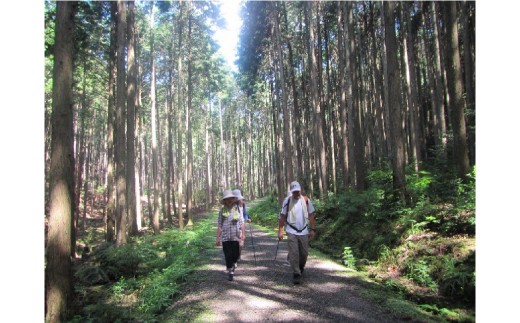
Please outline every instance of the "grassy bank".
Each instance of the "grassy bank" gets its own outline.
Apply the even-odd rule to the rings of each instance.
[[[191,229],[182,230],[171,228],[163,231],[158,235],[149,233],[130,240],[128,244],[117,248],[111,244],[102,244],[95,248],[87,260],[83,260],[75,265],[75,292],[74,317],[71,322],[154,322],[156,317],[166,309],[188,280],[194,269],[204,264],[209,252],[215,252],[213,235],[207,235],[208,231],[214,231],[214,215],[200,221]],[[190,316],[188,312],[180,315]]]

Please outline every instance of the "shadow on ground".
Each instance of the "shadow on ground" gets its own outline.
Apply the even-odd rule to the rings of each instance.
[[[359,279],[346,268],[332,261],[320,259],[310,256],[300,285],[293,285],[291,272],[287,259],[287,240],[280,241],[277,249],[278,240],[273,236],[248,225],[246,242],[242,254],[242,259],[235,273],[234,281],[227,281],[224,258],[221,248],[208,250],[209,264],[195,273],[191,282],[187,286],[183,294],[176,298],[171,308],[158,319],[162,321],[233,322],[387,322],[410,321],[410,318],[397,318],[380,307],[361,297],[359,293],[362,285]]]

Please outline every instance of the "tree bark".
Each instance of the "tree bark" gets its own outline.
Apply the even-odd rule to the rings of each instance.
[[[154,50],[154,10],[155,4],[152,2],[150,18],[150,40],[151,64],[150,62],[151,70],[150,92],[151,106],[151,121],[150,119],[152,135],[152,167],[153,189],[153,211],[152,226],[155,234],[160,233],[159,215],[160,211],[159,202],[160,198],[159,185],[157,141],[157,132],[158,130],[156,124],[157,117],[156,94],[156,84]]]
[[[107,192],[106,201],[107,205],[106,220],[106,242],[113,242],[115,238],[115,200],[114,171],[115,167],[114,158],[114,130],[115,126],[116,88],[116,56],[117,58],[116,52],[117,48],[116,44],[117,38],[117,18],[116,14],[117,10],[117,2],[110,2],[111,16],[110,42],[109,55],[109,82],[108,87],[109,91],[108,108],[107,142]]]
[[[318,60],[315,53],[314,20],[310,18],[313,16],[313,7],[311,3],[308,3],[306,9],[306,18],[308,25],[308,38],[307,43],[309,71],[310,71],[312,103],[312,108],[314,116],[313,123],[316,128],[315,134],[316,138],[318,159],[317,157],[319,180],[319,185],[320,197],[326,197],[328,190],[328,180],[326,160],[326,152],[322,121],[322,110],[321,101],[319,97],[318,70]],[[317,21],[319,21],[319,8],[317,8]]]
[[[285,77],[284,58],[282,48],[282,39],[279,25],[280,27],[279,11],[278,6],[275,5],[273,9],[274,20],[273,27],[274,25],[275,48],[277,59],[274,61],[278,63],[278,71],[277,76],[279,76],[278,80],[282,94],[283,135],[283,149],[285,164],[285,181],[284,186],[288,186],[290,181],[294,180],[293,163],[293,156],[295,156],[291,142],[290,129],[290,113],[288,107],[288,92]]]
[[[120,246],[127,243],[127,219],[126,196],[126,173],[125,169],[126,153],[126,137],[125,133],[126,115],[126,73],[125,58],[126,36],[127,21],[126,20],[126,1],[117,1],[118,13],[117,36],[117,84],[116,113],[115,117],[116,125],[115,159],[116,167],[116,244]]]
[[[188,96],[186,112],[187,128],[186,134],[187,138],[187,165],[186,170],[187,174],[186,191],[186,210],[188,221],[186,225],[189,227],[193,226],[192,211],[193,174],[193,158],[192,135],[192,128],[191,130],[192,122],[192,97],[193,93],[192,84],[192,35],[192,19],[190,10],[189,9],[188,22],[188,71]],[[191,5],[189,1],[187,5]]]
[[[128,32],[127,36],[128,46],[128,60],[127,107],[127,140],[126,147],[127,151],[126,166],[126,174],[127,180],[126,184],[127,200],[128,219],[130,223],[130,231],[132,235],[138,235],[138,225],[136,207],[136,191],[135,168],[135,113],[137,98],[136,92],[137,82],[137,72],[135,54],[135,44],[136,40],[135,29],[135,6],[133,1],[128,1]]]
[[[46,265],[45,270],[46,286],[46,322],[62,322],[67,320],[68,312],[72,299],[71,243],[74,193],[73,177],[74,173],[73,138],[73,71],[74,27],[75,2],[57,2],[53,81],[53,107],[51,119],[52,126],[49,195],[49,205],[48,232],[46,250]]]
[[[446,71],[448,82],[448,89],[450,100],[449,105],[450,109],[451,121],[454,139],[454,155],[459,178],[465,179],[470,169],[467,140],[466,131],[466,124],[464,115],[465,105],[463,94],[463,81],[460,58],[460,53],[458,39],[458,35],[457,2],[447,2],[443,4],[446,21],[447,35],[446,59],[447,65]]]
[[[393,188],[399,191],[401,201],[405,202],[406,193],[405,170],[405,150],[402,129],[402,113],[401,108],[402,104],[400,84],[400,77],[397,52],[397,41],[395,33],[395,17],[394,13],[396,5],[395,1],[383,2],[384,13],[385,35],[386,56],[387,66],[387,76],[385,79],[388,89],[388,98],[390,117],[390,129],[392,149],[393,183]]]
[[[178,82],[178,87],[177,96],[178,100],[177,109],[177,168],[176,166],[177,174],[176,178],[177,186],[177,203],[179,227],[180,229],[184,229],[183,208],[182,209],[183,201],[183,163],[182,148],[183,150],[182,139],[182,123],[183,81],[182,52],[182,48],[184,28],[184,19],[183,15],[184,7],[184,2],[180,2],[180,10],[178,34],[178,60],[177,64]]]
[[[415,42],[415,32],[412,25],[412,20],[410,16],[410,12],[413,8],[414,4],[413,2],[402,2],[403,19],[406,23],[406,29],[404,41],[405,66],[408,95],[408,105],[410,112],[409,118],[411,127],[410,128],[412,155],[414,159],[415,171],[418,174],[422,160],[421,146],[422,138],[419,126],[419,96],[415,71],[416,63],[414,46]]]

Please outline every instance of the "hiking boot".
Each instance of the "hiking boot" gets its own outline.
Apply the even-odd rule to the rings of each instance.
[[[234,275],[233,271],[229,271],[228,274],[228,279],[229,281],[233,281],[234,277]]]
[[[301,275],[299,274],[293,274],[293,284],[300,284],[301,280]]]

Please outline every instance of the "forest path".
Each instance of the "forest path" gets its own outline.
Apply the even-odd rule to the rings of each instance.
[[[235,272],[234,281],[228,281],[225,269],[225,264],[222,248],[218,247],[208,251],[208,265],[197,270],[184,288],[181,295],[175,298],[174,304],[158,319],[162,322],[179,321],[179,313],[184,313],[182,317],[188,316],[192,322],[358,322],[396,322],[410,320],[397,318],[377,305],[361,297],[359,292],[362,287],[359,280],[349,269],[332,261],[310,255],[300,285],[293,285],[291,270],[287,261],[287,243],[285,239],[279,243],[278,252],[275,257],[278,241],[276,236],[252,225],[246,224],[247,237],[242,252],[242,259]],[[207,233],[215,237],[216,227],[214,232]]]

